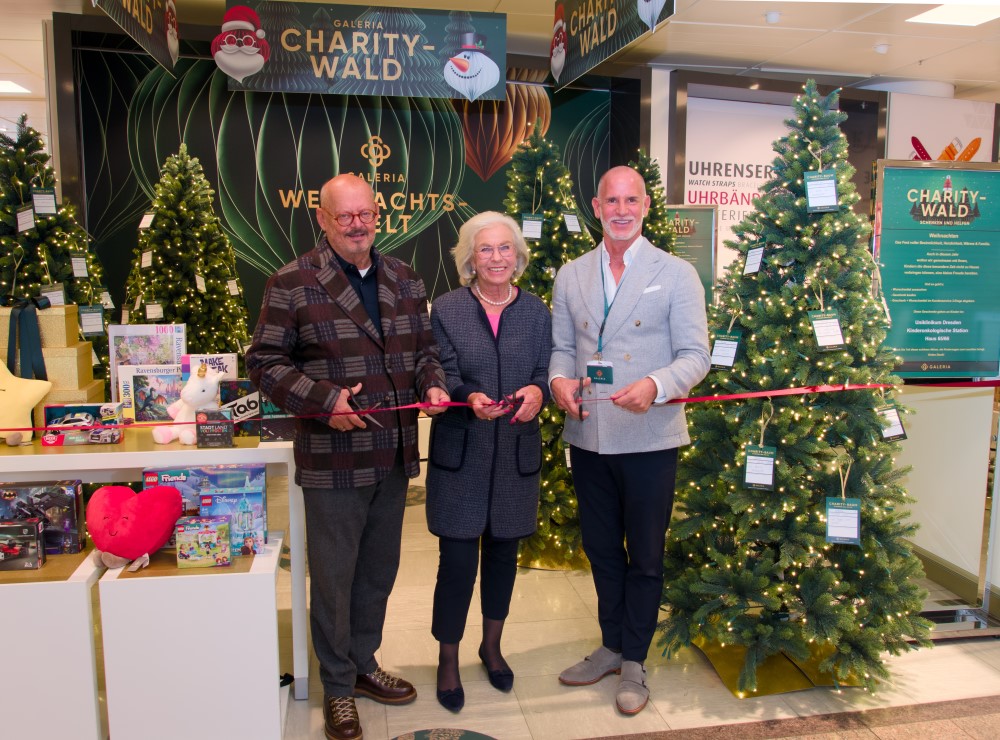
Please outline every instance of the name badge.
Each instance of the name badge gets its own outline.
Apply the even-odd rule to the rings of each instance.
[[[587,377],[590,378],[592,387],[596,396],[602,398],[607,397],[611,395],[611,387],[614,381],[613,372],[613,363],[599,360],[592,360],[587,363]]]

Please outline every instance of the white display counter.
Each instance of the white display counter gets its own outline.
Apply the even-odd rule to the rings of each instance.
[[[0,662],[3,685],[0,696],[0,736],[11,738],[57,737],[96,740],[103,738],[98,703],[93,632],[92,587],[101,572],[84,553],[77,555],[54,555],[38,570],[0,572],[0,633],[3,637]]]
[[[264,463],[282,466],[287,471],[289,516],[287,539],[290,554],[293,670],[295,699],[306,699],[308,694],[308,671],[309,667],[304,524],[304,508],[301,488],[295,484],[295,465],[291,442],[260,443],[253,438],[236,438],[237,447],[221,449],[200,449],[175,442],[165,445],[154,444],[149,428],[128,429],[123,443],[116,445],[85,445],[69,447],[42,447],[36,439],[32,445],[12,448],[0,446],[0,480],[16,482],[76,478],[89,482],[116,482],[138,480],[143,469],[151,467],[174,467],[242,463]]]
[[[158,551],[147,569],[132,574],[120,569],[106,571],[99,584],[110,736],[116,740],[173,740],[186,737],[227,738],[282,738],[289,689],[279,688],[276,583],[283,533],[275,532],[257,556],[233,558],[232,566],[179,570],[172,552]]]

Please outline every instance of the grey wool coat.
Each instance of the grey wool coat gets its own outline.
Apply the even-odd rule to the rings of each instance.
[[[478,420],[469,408],[453,407],[432,419],[428,469],[426,514],[430,531],[437,536],[468,540],[483,535],[488,524],[491,535],[502,540],[528,536],[536,530],[541,464],[541,442],[538,417],[527,423],[510,424],[512,413],[491,421]],[[545,404],[549,399],[547,375],[551,346],[551,318],[547,306],[537,297],[522,290],[502,312],[497,337],[493,335],[487,316],[471,290],[463,287],[437,298],[432,305],[431,323],[451,400],[466,401],[473,392],[481,392],[497,401],[532,383],[540,387]]]

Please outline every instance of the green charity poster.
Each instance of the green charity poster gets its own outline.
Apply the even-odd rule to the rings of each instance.
[[[896,369],[901,377],[973,377],[997,375],[1000,370],[1000,292],[996,288],[996,276],[1000,267],[1000,167],[993,164],[932,162],[924,166],[918,163],[881,161],[879,165],[875,255],[880,268],[884,303],[891,325],[884,344],[899,357]]]
[[[717,249],[716,206],[667,205],[668,215],[673,224],[675,232],[674,254],[694,265],[705,290],[707,306],[712,303],[716,255]]]

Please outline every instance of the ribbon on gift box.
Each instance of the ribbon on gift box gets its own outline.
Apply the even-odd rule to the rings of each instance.
[[[29,380],[34,379],[47,381],[47,375],[42,352],[42,346],[37,314],[37,309],[45,309],[51,305],[48,298],[43,296],[29,299],[16,298],[12,296],[4,296],[0,304],[11,308],[8,342],[7,366],[12,374],[17,374],[16,350],[20,346],[19,376]]]

